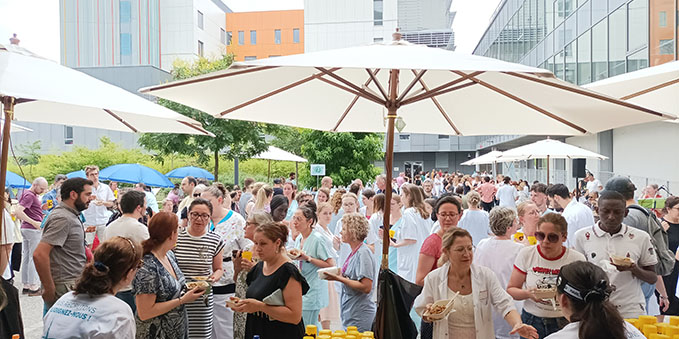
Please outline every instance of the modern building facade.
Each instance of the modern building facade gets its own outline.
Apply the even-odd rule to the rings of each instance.
[[[61,64],[71,67],[104,67],[122,65],[150,65],[169,71],[175,59],[191,60],[203,56],[218,56],[225,52],[226,34],[224,16],[231,10],[219,0],[99,0],[95,1],[60,0],[61,52]]]
[[[282,11],[269,11],[226,13],[227,53],[233,53],[236,61],[252,60],[278,56],[304,53],[304,10],[286,10]]]
[[[506,0],[501,2],[494,14],[490,24],[476,48],[474,54],[550,69],[558,78],[580,85],[677,59],[677,16],[678,2],[665,0]],[[609,157],[607,161],[587,160],[587,168],[604,180],[615,174],[630,176],[640,189],[648,183],[664,184],[679,188],[679,173],[675,170],[679,165],[677,157],[668,157],[663,147],[655,145],[669,145],[679,141],[679,124],[657,122],[610,130],[591,136],[565,138],[567,142],[585,147]],[[567,173],[570,169],[570,164],[561,164]]]

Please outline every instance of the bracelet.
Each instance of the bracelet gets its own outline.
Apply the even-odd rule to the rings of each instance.
[[[666,296],[660,296],[660,299],[667,300],[668,300],[668,297]]]
[[[181,307],[182,304],[181,296],[181,294],[178,299]]]

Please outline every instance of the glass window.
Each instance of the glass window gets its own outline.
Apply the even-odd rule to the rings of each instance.
[[[198,55],[201,57],[203,57],[204,53],[204,45],[202,41],[198,40]]]
[[[410,140],[410,135],[408,134],[399,134],[399,139],[402,140]]]
[[[573,42],[565,46],[564,51],[565,70],[564,73],[564,80],[571,83],[576,83],[576,54],[575,56],[576,48],[576,42]]]
[[[546,13],[545,17],[546,21],[546,28],[547,26],[546,32],[550,32],[553,31],[554,27],[554,15],[555,17],[554,9],[554,5],[552,0],[546,0],[546,5],[545,9]]]
[[[376,37],[373,39],[374,43],[378,43],[383,42],[383,38],[381,37]]]
[[[554,47],[553,40],[554,34],[552,33],[553,34],[549,34],[545,40],[545,52],[544,56],[547,58],[551,58],[553,56],[554,52]]]
[[[554,73],[556,77],[563,80],[564,78],[564,63],[565,55],[564,50],[561,50],[555,55],[554,60]]]
[[[383,1],[381,0],[373,0],[374,11],[374,15],[373,20],[375,26],[382,26],[383,24]]]
[[[608,0],[608,8],[612,11],[616,10],[620,6],[627,2],[629,0]],[[602,1],[604,0],[600,0]]]
[[[645,48],[629,56],[627,62],[627,72],[631,72],[642,69],[648,67],[648,53],[647,48]]]
[[[244,35],[244,31],[238,31],[238,44],[240,45],[244,45],[245,40]]]
[[[449,139],[449,135],[443,135],[439,134],[438,137],[438,139]]]
[[[244,59],[244,61],[250,61],[258,59],[255,57],[257,56],[245,56]]]
[[[120,36],[120,51],[121,55],[131,55],[132,53],[132,45],[131,34],[129,33],[121,33]]]
[[[577,36],[576,27],[576,15],[572,15],[565,21],[564,32],[564,38],[565,43],[569,43],[574,40]]]
[[[628,51],[632,52],[643,46],[647,46],[648,32],[647,0],[634,0],[628,4],[628,36],[629,38]]]
[[[545,0],[538,0],[536,3],[536,13],[537,41],[541,41],[544,38],[546,29],[545,22],[546,17],[545,12]]]
[[[592,23],[594,24],[598,23],[601,19],[605,18],[608,13],[607,1],[603,0],[594,0],[591,2],[592,10]]]
[[[564,39],[565,26],[564,24],[560,24],[555,31],[554,44],[555,42],[555,49],[558,50],[562,49],[565,45],[565,37]]]
[[[554,21],[555,26],[557,26],[561,23],[562,23],[565,18],[565,14],[564,1],[566,0],[555,0],[553,3],[555,15],[555,23]]]
[[[625,73],[627,48],[626,9],[625,7],[621,7],[609,16],[609,76],[614,76],[620,74]]]
[[[674,39],[661,39],[659,43],[659,50],[661,55],[674,55]]]
[[[667,27],[667,13],[666,11],[662,11],[660,12],[659,13],[659,26],[662,27]]]
[[[226,39],[227,41],[226,35],[226,31],[222,28],[220,28],[220,40],[222,44],[226,44]]]
[[[279,29],[275,29],[275,44],[281,44],[281,30]]]
[[[591,48],[591,42],[590,33],[589,31],[577,38],[577,65],[578,63],[577,80],[578,78],[577,84],[580,85],[586,84],[591,82],[592,78],[591,65],[591,54],[590,56]]]
[[[294,28],[293,31],[293,43],[300,43],[300,29],[298,28]]]
[[[204,17],[202,12],[198,11],[197,12],[197,24],[200,29],[203,29],[204,27]]]
[[[231,45],[232,43],[232,32],[228,31],[230,32],[227,32],[227,38],[226,36],[227,40],[226,43],[227,45]]]
[[[607,33],[607,21],[605,18],[604,20],[595,25],[592,30],[592,81],[597,81],[608,77],[608,69],[607,60],[608,62],[607,51],[608,40]]]
[[[69,126],[64,126],[64,144],[68,145],[72,145],[73,143],[73,127]]]
[[[131,22],[131,5],[130,1],[120,1],[120,23],[127,23]]]
[[[563,0],[564,2],[564,16],[565,18],[574,13],[575,9],[575,0]]]
[[[578,9],[577,14],[577,36],[583,33],[591,27],[591,3],[592,2],[588,1]]]
[[[255,30],[251,30],[250,33],[250,44],[252,45],[256,45],[257,41],[257,31]]]

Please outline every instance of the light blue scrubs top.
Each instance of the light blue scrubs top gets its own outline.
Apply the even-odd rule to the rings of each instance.
[[[303,310],[320,310],[328,305],[328,282],[319,278],[317,271],[320,269],[316,265],[299,260],[296,263],[307,282],[310,288],[308,292],[302,297],[303,301]],[[330,258],[332,258],[330,249],[328,249],[328,244],[325,237],[321,234],[319,230],[314,229],[306,240],[301,248],[302,235],[301,234],[296,238],[294,248],[299,249],[311,257],[325,261]]]
[[[342,283],[341,306],[341,315],[343,327],[352,326],[357,326],[359,332],[370,331],[376,312],[376,305],[371,299],[371,293],[364,293],[353,289]],[[361,243],[360,247],[354,255],[349,258],[347,268],[343,275],[350,279],[360,281],[363,277],[375,281],[375,264],[372,253],[366,244]]]

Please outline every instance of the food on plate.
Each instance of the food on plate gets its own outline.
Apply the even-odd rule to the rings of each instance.
[[[429,311],[429,314],[440,314],[444,312],[446,308],[445,305],[432,305],[432,306]]]
[[[295,259],[299,257],[301,255],[301,251],[297,249],[292,249],[288,251],[288,255],[291,259]]]
[[[209,277],[207,276],[193,276],[195,277],[190,277],[190,279],[198,281],[205,281],[209,279]]]
[[[228,307],[232,308],[236,306],[236,305],[240,300],[240,298],[236,297],[230,297],[226,302],[227,307]]]
[[[205,290],[210,287],[209,283],[208,283],[204,281],[192,281],[186,283],[187,288],[190,290],[197,288],[199,290]]]
[[[632,259],[628,257],[621,257],[613,255],[610,258],[614,265],[621,266],[631,266],[633,263]]]

